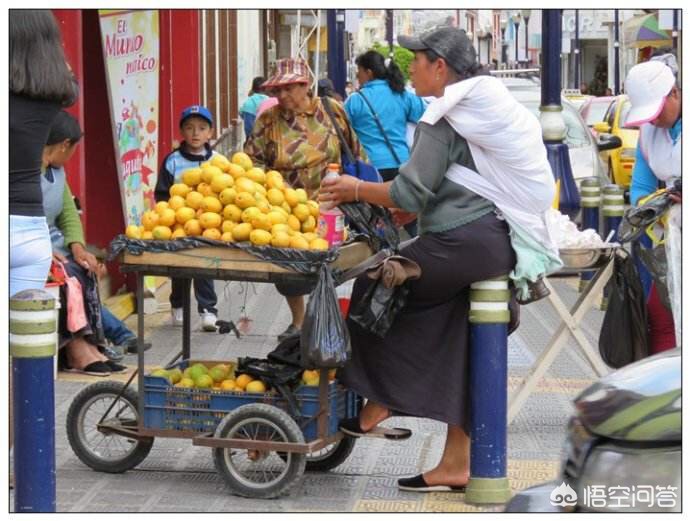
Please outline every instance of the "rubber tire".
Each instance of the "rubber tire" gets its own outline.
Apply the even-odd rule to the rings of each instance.
[[[84,464],[97,471],[109,473],[122,473],[135,467],[145,459],[153,446],[154,438],[149,438],[145,440],[131,440],[138,445],[128,456],[118,461],[105,461],[93,455],[84,445],[78,434],[78,424],[80,413],[89,400],[101,394],[112,395],[114,399],[121,391],[124,386],[123,382],[105,381],[90,385],[77,394],[71,404],[67,415],[66,426],[67,434],[70,445],[75,454]],[[137,408],[138,400],[137,392],[129,386],[124,392],[121,398],[130,403],[136,412],[138,420],[138,412]]]
[[[260,499],[270,499],[286,494],[297,482],[304,473],[306,464],[306,454],[290,453],[291,458],[286,475],[278,481],[269,487],[257,489],[240,482],[234,477],[228,468],[225,459],[225,452],[234,449],[224,448],[213,448],[213,457],[216,468],[227,484],[236,494],[246,497]],[[217,427],[215,433],[215,438],[227,438],[229,432],[238,422],[249,419],[258,418],[270,421],[282,430],[288,439],[285,441],[293,443],[305,443],[303,434],[294,420],[285,412],[275,406],[255,403],[242,406],[227,414]]]
[[[350,455],[354,449],[356,438],[347,436],[343,436],[331,453],[321,459],[310,459],[309,453],[307,456],[306,471],[329,471],[341,465]]]

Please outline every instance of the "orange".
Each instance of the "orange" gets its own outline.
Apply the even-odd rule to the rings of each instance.
[[[176,183],[171,186],[169,190],[170,195],[173,196],[179,195],[183,198],[193,189],[191,187],[183,183]]]
[[[271,207],[267,200],[263,200],[265,199],[260,199],[257,197],[256,200],[257,198],[256,206],[262,213],[267,214],[271,211]],[[256,195],[258,196],[259,194]]]
[[[250,232],[250,240],[253,244],[258,246],[262,246],[270,244],[272,237],[270,232],[260,229],[255,229]]]
[[[319,215],[319,206],[317,202],[316,201],[308,200],[306,204],[309,208],[311,215],[316,219],[318,219]]]
[[[298,203],[298,204],[294,206],[292,213],[296,217],[301,221],[299,222],[304,222],[307,218],[311,216],[308,205],[302,203]]]
[[[309,249],[314,250],[328,250],[329,248],[328,242],[324,239],[320,238],[317,238],[312,240],[309,244]]]
[[[220,228],[222,220],[220,214],[213,212],[204,212],[201,216],[199,220],[200,224],[204,229],[215,228]]]
[[[302,224],[301,231],[304,232],[313,232],[316,228],[316,222],[315,218],[311,215],[309,215],[306,219]]]
[[[239,192],[235,199],[235,204],[241,209],[245,209],[256,205],[255,199],[251,193],[245,192]]]
[[[240,375],[236,377],[235,382],[236,387],[240,388],[240,389],[244,390],[246,387],[253,379],[250,375],[246,374],[240,374]]]
[[[141,238],[141,234],[139,226],[135,225],[128,225],[125,231],[125,234],[128,238],[139,239]]]
[[[202,177],[202,168],[191,168],[184,171],[182,175],[182,179],[183,183],[191,187],[198,185],[201,181]]]
[[[217,199],[210,196],[206,196],[203,200],[201,204],[201,208],[206,212],[220,213],[222,211],[223,207],[222,203]]]
[[[312,232],[306,232],[302,233],[302,236],[310,243],[315,239],[318,237],[316,233]]]
[[[251,223],[252,220],[262,213],[258,208],[252,206],[242,211],[241,216],[241,222],[247,222]]]
[[[276,188],[270,188],[267,192],[267,198],[269,202],[273,205],[280,205],[285,201],[284,195],[282,191]]]
[[[184,224],[184,230],[187,236],[198,236],[202,234],[202,229],[199,221],[195,218],[188,221]]]
[[[186,237],[186,232],[185,234],[184,228],[179,228],[175,230],[174,230],[171,236],[171,239],[176,239]]]
[[[263,393],[266,391],[266,387],[264,383],[260,380],[253,380],[246,385],[245,391],[251,393]]]
[[[226,172],[227,172],[230,165],[230,161],[223,155],[219,153],[215,153],[212,158],[210,162],[212,166],[215,166]]]
[[[164,209],[168,208],[168,203],[165,201],[159,201],[161,202],[157,202],[155,206],[155,211],[160,214]]]
[[[276,224],[271,227],[271,231],[273,235],[274,235],[279,232],[289,233],[288,232],[292,229],[286,224]]]
[[[142,233],[141,239],[146,240],[154,239],[151,231],[147,230]]]
[[[299,188],[295,190],[295,191],[297,195],[299,203],[306,204],[308,200],[308,196],[306,191],[302,188]]]
[[[253,228],[267,231],[271,229],[272,224],[267,215],[263,213],[260,213],[250,220]]]
[[[282,191],[285,187],[284,181],[281,173],[275,170],[271,170],[266,173],[266,179],[265,183],[267,188],[274,188],[278,189]]]
[[[246,177],[240,177],[235,180],[235,188],[238,193],[245,192],[252,194],[256,193],[256,184],[250,179]]]
[[[247,169],[246,176],[255,182],[263,184],[266,180],[266,176],[263,170],[259,168],[255,167],[248,170]]]
[[[220,193],[224,190],[233,186],[234,184],[234,180],[232,176],[225,173],[221,173],[221,174],[214,176],[211,182],[211,187],[215,193]]]
[[[185,198],[186,206],[195,210],[199,208],[204,197],[204,195],[197,191],[190,191]]]
[[[232,232],[232,230],[236,224],[236,223],[230,220],[224,220],[222,223],[221,230],[223,233]]]
[[[242,210],[234,204],[228,204],[223,210],[223,214],[224,218],[236,222],[240,222],[242,214]]]
[[[290,247],[290,237],[287,232],[279,231],[272,234],[271,245],[277,248],[286,248]]]
[[[238,152],[234,154],[231,159],[231,162],[241,166],[244,170],[248,170],[252,168],[253,164],[251,159],[246,153],[242,152]]]
[[[220,238],[221,241],[228,242],[234,242],[234,239],[231,232],[223,232]]]
[[[226,188],[219,193],[219,198],[220,202],[224,205],[229,205],[234,203],[237,194],[234,188],[228,187],[230,188]]]
[[[285,201],[291,206],[289,207],[295,207],[299,202],[299,198],[295,189],[290,188],[286,188],[284,192]]]
[[[223,171],[218,167],[209,165],[202,168],[201,178],[204,183],[211,184],[212,180],[215,175],[222,175]]]
[[[221,382],[220,386],[221,390],[227,391],[231,391],[237,388],[234,380],[230,379],[226,379]]]
[[[301,223],[297,217],[293,215],[289,215],[291,216],[288,216],[287,223],[290,228],[296,231],[300,231],[301,229]]]
[[[236,181],[236,179],[245,175],[245,170],[239,165],[232,163],[231,163],[227,170],[228,174],[230,174]]]
[[[215,194],[214,193],[209,183],[201,182],[197,187],[197,191],[203,195],[204,196],[211,196],[209,195]]]
[[[209,239],[217,240],[221,240],[221,235],[222,237],[221,231],[216,228],[208,228],[203,231],[202,236]]]
[[[233,227],[232,234],[234,240],[239,242],[246,241],[249,239],[251,231],[252,231],[252,227],[250,223],[240,223]]]
[[[169,240],[172,235],[172,230],[167,226],[159,226],[161,225],[155,227],[152,231],[152,235],[154,239],[159,240]]]
[[[290,238],[290,247],[296,249],[309,249],[309,243],[303,237],[296,235]]]
[[[284,213],[280,211],[271,210],[267,215],[271,225],[280,224],[286,224],[288,219]]]
[[[142,216],[142,223],[146,231],[150,231],[158,225],[159,216],[156,212],[152,211],[146,211]]]
[[[158,224],[163,226],[167,226],[169,227],[174,225],[176,220],[176,211],[170,208],[166,208],[159,212],[159,219]]]
[[[178,209],[175,213],[176,221],[180,224],[184,224],[195,217],[195,209],[187,207],[183,207]]]
[[[175,211],[180,208],[185,206],[186,205],[186,201],[184,197],[179,195],[175,195],[170,198],[168,203],[169,207],[169,209],[171,209]]]

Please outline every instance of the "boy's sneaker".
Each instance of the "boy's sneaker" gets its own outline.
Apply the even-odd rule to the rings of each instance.
[[[183,326],[183,309],[181,308],[172,308],[171,311],[171,325],[180,327]]]
[[[201,327],[203,331],[211,332],[215,332],[217,330],[216,327],[217,317],[214,313],[210,312],[204,312],[200,314],[201,320]]]
[[[124,357],[124,348],[121,346],[111,345],[113,346],[102,346],[99,350],[111,361],[116,362],[122,360]]]

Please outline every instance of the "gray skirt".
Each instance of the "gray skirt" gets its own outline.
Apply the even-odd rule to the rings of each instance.
[[[471,283],[507,274],[514,268],[516,258],[510,243],[507,224],[492,212],[476,220],[446,232],[425,234],[400,253],[417,262],[422,268],[421,279],[409,282],[410,292],[406,305],[396,318],[388,334],[383,340],[348,320],[352,344],[352,358],[338,373],[341,381],[359,394],[392,410],[418,417],[426,417],[468,429],[468,403],[469,287]],[[355,281],[352,297],[353,304],[362,297],[371,281],[364,275]]]

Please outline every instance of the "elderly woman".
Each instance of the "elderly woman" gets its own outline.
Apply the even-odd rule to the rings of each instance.
[[[398,481],[399,489],[415,491],[463,491],[469,477],[468,396],[469,284],[509,274],[516,267],[517,257],[509,232],[508,206],[490,197],[502,189],[483,190],[469,183],[473,180],[491,184],[492,176],[517,178],[521,168],[546,187],[535,205],[526,207],[525,213],[546,212],[554,193],[554,181],[549,167],[538,121],[514,100],[497,79],[481,74],[474,50],[464,31],[445,27],[414,38],[399,36],[398,43],[416,53],[409,70],[417,95],[435,97],[418,124],[409,160],[401,166],[395,180],[381,184],[367,183],[348,176],[322,183],[320,201],[338,204],[358,200],[418,214],[420,233],[418,240],[400,251],[402,255],[417,262],[423,271],[420,279],[409,282],[409,299],[383,340],[348,320],[352,344],[352,358],[338,374],[343,383],[368,399],[358,418],[343,420],[340,430],[351,436],[409,437],[402,429],[384,430],[376,425],[399,411],[407,415],[430,418],[447,423],[447,437],[440,463],[431,471]],[[476,123],[461,133],[457,130],[471,114],[454,112],[473,106],[477,118],[492,122],[487,136],[471,135]],[[525,135],[526,140],[506,158],[502,153],[503,140]],[[352,296],[353,304],[362,297],[371,281],[365,276],[356,280]],[[530,190],[522,190],[528,198]]]
[[[312,200],[317,194],[328,163],[341,163],[341,146],[333,124],[320,98],[312,96],[309,89],[310,79],[306,63],[300,59],[282,59],[277,61],[275,74],[262,85],[265,90],[278,100],[278,104],[268,109],[259,116],[244,149],[257,166],[278,171],[293,188],[304,188]],[[305,313],[303,296],[309,292],[308,288],[301,285],[278,284],[277,289],[286,298],[292,314],[291,325],[277,338],[281,340],[299,333]],[[354,155],[359,157],[361,153],[358,140],[351,128],[342,105],[334,99],[329,99],[331,110]]]

